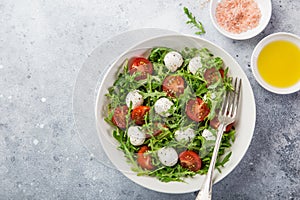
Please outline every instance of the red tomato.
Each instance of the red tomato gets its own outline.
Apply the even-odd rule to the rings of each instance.
[[[135,79],[135,80],[139,80],[146,79],[147,78],[147,74],[152,74],[153,72],[153,66],[151,62],[147,59],[142,57],[135,57],[131,59],[130,59],[128,63],[129,68],[129,72],[131,76],[132,75],[137,72],[141,72],[141,75],[137,76]]]
[[[167,92],[167,95],[171,97],[177,97],[184,93],[185,85],[184,79],[180,76],[176,76],[170,75],[165,78],[163,82],[162,89],[163,91]]]
[[[120,106],[116,108],[115,107],[114,113],[112,118],[112,122],[117,126],[122,129],[125,129],[126,127],[126,116],[128,113],[128,107],[126,106]]]
[[[210,126],[214,128],[215,129],[217,129],[218,128],[220,123],[217,116],[215,117],[211,120],[210,121]]]
[[[168,128],[167,127],[165,124],[158,122],[154,122],[153,126],[153,136],[157,136],[161,134],[162,133],[162,129],[164,128]],[[146,138],[150,138],[152,135],[148,134],[146,134]]]
[[[217,116],[213,118],[210,122],[210,126],[214,128],[215,129],[217,129],[218,128],[220,123]],[[230,123],[232,124],[227,125],[227,128],[226,126],[225,132],[229,132],[232,128],[234,123]]]
[[[154,166],[152,164],[151,160],[152,160],[150,155],[145,155],[144,153],[148,151],[149,149],[149,147],[147,146],[142,146],[138,152],[137,155],[137,161],[138,163],[143,169],[152,170],[154,169]]]
[[[153,135],[156,136],[157,136],[162,133],[162,129],[165,128],[166,128],[168,127],[164,124],[157,122],[155,122],[154,125],[154,131]]]
[[[225,73],[223,69],[221,69],[223,68],[219,69],[219,71],[221,75],[222,79],[224,79],[224,73]]]
[[[221,74],[221,78],[224,78],[224,71],[223,69],[217,70],[214,66],[213,68],[207,69],[204,74],[204,78],[207,82],[207,84],[208,86],[218,81],[220,77]]]
[[[180,165],[184,168],[186,168],[190,170],[195,172],[201,169],[202,163],[202,162],[199,156],[196,152],[189,150],[185,151],[183,151],[179,156]]]
[[[137,125],[143,125],[145,122],[144,118],[147,113],[149,112],[150,108],[149,106],[137,106],[137,107],[133,109],[131,115],[131,119],[134,120]]]
[[[206,118],[210,111],[209,107],[207,105],[201,98],[197,97],[198,98],[189,100],[186,106],[186,113],[191,120],[198,122],[202,121]]]

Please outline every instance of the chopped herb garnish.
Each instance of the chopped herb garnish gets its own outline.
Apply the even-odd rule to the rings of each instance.
[[[187,16],[189,19],[190,20],[185,23],[187,24],[191,24],[198,29],[200,30],[196,32],[195,33],[195,34],[200,35],[204,34],[205,33],[206,33],[204,28],[201,22],[196,20],[195,16],[193,16],[193,14],[187,9],[189,8],[184,7],[184,12]]]

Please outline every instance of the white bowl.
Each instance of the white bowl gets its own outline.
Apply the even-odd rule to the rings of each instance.
[[[113,85],[119,71],[121,63],[127,58],[134,56],[141,55],[145,52],[147,48],[161,46],[169,47],[177,50],[181,50],[185,47],[208,48],[214,55],[222,58],[226,66],[228,66],[230,75],[234,77],[240,77],[242,80],[242,92],[239,116],[236,122],[236,130],[237,132],[235,141],[231,147],[232,155],[229,162],[227,162],[220,173],[216,170],[214,174],[214,183],[218,182],[231,172],[236,167],[243,157],[249,146],[252,138],[255,125],[256,113],[255,102],[252,89],[247,77],[237,62],[226,52],[221,48],[214,44],[206,40],[192,36],[180,35],[169,35],[152,38],[136,45],[120,56],[110,67],[104,76],[99,89],[96,101],[95,115],[96,119],[96,126],[101,143],[104,150],[108,157],[118,170],[131,180],[142,186],[155,191],[167,193],[186,193],[198,191],[205,177],[197,174],[194,178],[186,178],[184,182],[170,182],[168,183],[162,182],[153,177],[142,176],[138,176],[130,170],[131,166],[127,163],[122,151],[117,149],[119,145],[112,135],[112,127],[104,121],[107,113],[106,111],[108,102],[105,95],[108,91],[108,88]]]
[[[262,49],[267,45],[272,42],[280,40],[288,41],[296,45],[300,48],[300,37],[291,33],[279,32],[280,33],[275,33],[268,36],[261,40],[256,46],[252,54],[251,59],[251,65],[253,74],[259,84],[266,89],[274,93],[281,94],[286,94],[293,93],[300,90],[300,80],[294,85],[289,87],[283,88],[275,87],[269,84],[263,79],[258,71],[257,64],[258,57]]]
[[[229,32],[222,28],[218,23],[216,17],[216,10],[218,3],[222,1],[220,0],[211,0],[210,7],[210,16],[214,26],[220,33],[229,38],[231,38],[237,40],[243,40],[251,38],[257,35],[265,29],[265,28],[268,24],[271,17],[272,11],[272,5],[271,0],[254,0],[258,5],[259,8],[261,12],[261,18],[259,22],[259,24],[256,28],[237,34]]]

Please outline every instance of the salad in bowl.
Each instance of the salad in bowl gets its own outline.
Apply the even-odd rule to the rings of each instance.
[[[235,122],[226,127],[222,140],[216,165],[216,169],[220,173],[214,173],[214,183],[218,182],[232,171],[241,160],[250,144],[255,124],[255,102],[250,84],[245,74],[236,61],[222,49],[214,44],[203,39],[182,35],[168,35],[150,39],[134,46],[123,54],[111,65],[103,76],[96,100],[95,116],[99,139],[108,158],[117,169],[131,180],[142,186],[156,191],[170,193],[185,193],[199,190],[209,166],[219,124],[217,114],[222,102],[225,92],[233,89],[232,82],[232,77],[238,77],[243,79],[241,102],[238,116]]]
[[[216,131],[218,127],[218,119],[215,112],[219,107],[226,90],[232,90],[231,79],[228,75],[228,70],[220,57],[215,57],[207,48],[195,49],[184,48],[181,52],[167,47],[152,48],[148,57],[137,56],[126,59],[123,65],[123,69],[106,95],[108,99],[106,122],[114,127],[112,134],[119,143],[119,147],[123,152],[133,171],[140,175],[153,176],[164,182],[175,181],[183,181],[184,177],[207,173],[214,144]],[[233,123],[226,128],[219,154],[223,155],[234,140],[235,132]],[[225,157],[220,158],[216,163],[216,167],[222,166],[229,160],[231,153],[227,153]]]

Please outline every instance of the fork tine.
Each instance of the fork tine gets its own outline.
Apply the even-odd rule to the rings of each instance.
[[[235,94],[234,97],[235,97],[233,102],[234,106],[234,108],[233,115],[231,116],[235,117],[235,115],[236,115],[239,103],[240,95],[242,80],[237,78],[236,77],[234,93]]]
[[[232,95],[230,104],[230,106],[231,104],[230,109],[227,114],[229,116],[233,116],[235,109],[235,100],[236,96],[235,93],[237,85],[237,79],[236,77],[233,84],[234,86],[234,90],[229,92],[232,94],[230,95]]]
[[[225,114],[225,115],[230,116],[232,115],[233,107],[234,95],[232,91],[228,91],[229,95],[229,97],[230,97],[228,102],[230,106],[227,110]]]
[[[230,104],[230,109],[229,109],[227,114],[228,116],[232,116],[234,111],[234,107],[235,97],[234,91],[229,91],[231,95]],[[236,78],[234,81],[234,88],[236,88],[237,80]]]
[[[230,98],[229,94],[230,95],[228,91],[226,91],[226,93],[223,99],[223,100],[220,111],[219,112],[219,116],[227,115],[226,114],[229,104],[229,96]]]
[[[226,91],[219,113],[219,116],[226,116],[235,117],[235,116],[237,112],[239,102],[241,87],[241,79],[237,78],[236,77],[233,83],[234,90],[232,91]]]

